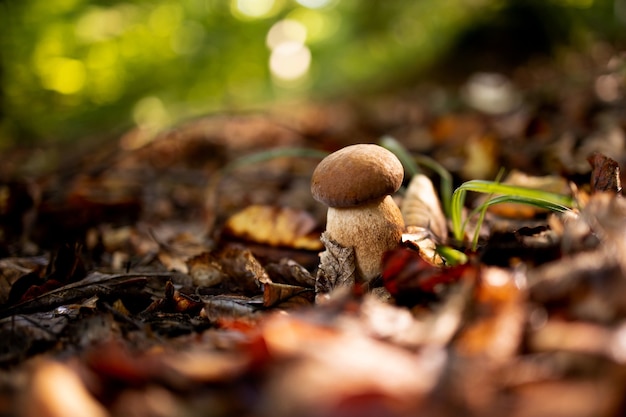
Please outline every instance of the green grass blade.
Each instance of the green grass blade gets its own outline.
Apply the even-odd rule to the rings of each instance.
[[[483,203],[479,209],[479,218],[476,224],[472,240],[472,250],[476,251],[478,244],[480,234],[480,230],[484,221],[486,214],[487,210],[489,206]],[[504,170],[505,169],[501,168],[496,176],[494,182],[500,185],[501,180],[504,175]],[[493,194],[488,194],[487,201],[491,200],[493,198]],[[468,219],[472,218],[470,216]]]
[[[464,264],[468,262],[468,258],[466,254],[449,246],[445,245],[437,245],[435,250],[446,262],[447,265],[452,266],[460,265]]]
[[[459,241],[463,240],[465,225],[461,218],[467,191],[489,194],[498,194],[498,196],[488,200],[485,204],[491,205],[498,204],[505,202],[513,202],[537,206],[543,208],[554,211],[562,211],[570,209],[575,203],[573,198],[569,196],[530,188],[499,183],[491,181],[479,180],[472,180],[464,183],[456,189],[452,196],[451,207],[451,218],[454,237]],[[484,208],[482,205],[471,214],[475,214]]]

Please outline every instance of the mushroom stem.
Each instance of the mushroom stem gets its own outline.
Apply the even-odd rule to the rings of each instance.
[[[383,198],[359,206],[342,208],[332,207],[328,209],[326,230],[330,238],[345,247],[354,247],[357,270],[361,279],[365,281],[369,281],[381,273],[381,263],[384,252],[396,248],[401,240],[404,224],[400,210],[392,197],[388,195]]]

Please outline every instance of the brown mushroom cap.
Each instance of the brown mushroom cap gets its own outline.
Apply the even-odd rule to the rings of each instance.
[[[345,147],[325,157],[318,165],[313,173],[311,183],[311,191],[314,198],[330,207],[354,207],[378,199],[396,192],[402,184],[404,173],[402,164],[394,154],[381,146],[370,144],[358,144]]]

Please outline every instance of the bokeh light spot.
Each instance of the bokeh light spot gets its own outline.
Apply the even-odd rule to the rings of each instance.
[[[133,118],[136,124],[142,129],[157,130],[167,125],[169,122],[170,117],[161,99],[154,96],[149,96],[143,98],[136,103],[133,109]]]
[[[269,48],[273,49],[285,42],[294,42],[304,44],[307,36],[307,31],[303,24],[296,21],[288,19],[284,19],[274,24],[268,32],[266,39],[266,43]]]
[[[311,62],[311,53],[309,49],[301,43],[292,41],[282,43],[273,49],[270,58],[270,68],[272,75],[280,79],[290,81],[303,77],[308,72]]]
[[[87,42],[93,42],[105,40],[118,35],[123,29],[123,16],[119,11],[114,9],[108,10],[97,7],[93,7],[86,12],[78,21],[76,24],[75,32],[78,39]]]
[[[323,11],[311,10],[304,8],[297,8],[289,14],[287,18],[290,20],[294,20],[302,24],[306,29],[306,35],[307,43],[312,44],[310,43],[320,42],[333,37],[337,32],[340,26],[341,20],[340,14],[335,11]]]
[[[317,9],[327,7],[334,4],[337,1],[333,0],[296,0],[300,5],[313,9]]]
[[[236,16],[251,18],[261,18],[268,17],[272,14],[275,4],[275,0],[233,0],[233,11]]]
[[[84,88],[86,80],[86,71],[83,63],[80,61],[63,57],[54,57],[49,59],[45,70],[42,74],[42,83],[44,88],[68,95],[78,93]]]

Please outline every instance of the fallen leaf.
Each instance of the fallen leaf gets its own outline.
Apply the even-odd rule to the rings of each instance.
[[[165,287],[165,294],[163,298],[156,301],[148,307],[147,311],[151,312],[155,311],[169,313],[181,313],[193,316],[197,316],[204,306],[204,303],[197,297],[183,293],[175,289],[171,281],[168,281]]]
[[[402,243],[408,247],[417,251],[422,257],[426,261],[435,266],[445,266],[445,261],[437,251],[437,245],[432,234],[429,229],[416,226],[408,226],[402,236]]]
[[[448,233],[446,218],[443,212],[439,198],[429,178],[421,173],[413,176],[410,182],[403,200],[400,207],[405,224],[407,228],[412,226],[429,230],[440,243],[445,243]]]
[[[122,296],[126,293],[133,295],[132,291],[145,286],[147,282],[147,276],[154,278],[167,276],[170,277],[174,275],[170,273],[161,273],[123,274],[109,275],[96,272],[92,272],[85,278],[79,282],[68,284],[47,292],[31,299],[23,301],[15,305],[0,309],[0,317],[7,317],[16,314],[26,314],[39,311],[48,311],[53,308],[72,303],[78,300],[86,299],[94,296],[105,297],[109,297],[115,295]]]
[[[71,311],[66,314],[44,313],[37,313],[25,315],[17,315],[1,319],[0,322],[0,363],[3,367],[13,365],[29,357],[32,353],[33,347],[40,346],[52,346],[56,344],[59,346],[59,340],[64,330],[68,328],[68,322],[71,320],[78,320],[79,316],[76,311]],[[45,326],[40,325],[39,323],[45,323]]]
[[[592,168],[590,183],[592,192],[600,192],[605,191],[619,194],[622,190],[620,175],[620,168],[618,163],[614,160],[598,152],[593,152],[587,159]]]
[[[188,272],[192,279],[193,285],[197,287],[212,287],[218,285],[228,278],[227,274],[223,270],[218,258],[209,252],[206,252],[194,257],[187,261]]]
[[[334,289],[340,287],[353,287],[356,282],[356,269],[354,248],[345,248],[340,245],[328,237],[325,231],[321,236],[321,241],[327,249],[320,254],[320,263],[316,279],[315,289],[318,294],[331,292]]]
[[[315,277],[305,268],[293,260],[283,258],[277,263],[272,263],[265,265],[265,268],[273,282],[293,285],[311,288],[315,288]]]
[[[416,251],[400,248],[386,253],[383,257],[383,284],[400,305],[413,305],[438,299],[440,294],[447,285],[459,281],[465,272],[470,268],[467,264],[453,267],[437,267],[424,260]]]
[[[235,214],[228,219],[225,225],[224,233],[237,238],[273,246],[278,246],[317,251],[323,247],[318,235],[315,231],[317,224],[314,218],[308,213],[304,211],[286,207],[279,207],[259,205],[252,205]]]
[[[224,272],[228,278],[222,281],[222,285],[228,290],[234,293],[253,294],[258,294],[261,290],[261,284],[272,282],[271,281],[266,271],[260,263],[249,250],[238,246],[229,246],[216,253],[217,258]]]
[[[236,322],[239,327],[243,324],[255,324],[261,317],[260,311],[255,305],[261,304],[248,297],[229,295],[219,295],[217,296],[203,297],[204,307],[199,316],[206,318],[209,322],[222,326],[231,326]]]
[[[45,275],[45,271],[48,261],[46,257],[27,257],[25,258],[8,258],[0,259],[0,305],[10,302],[17,302],[21,296],[33,283],[24,283],[24,288],[20,290],[14,290],[15,285],[19,280],[26,275],[33,274],[37,279],[32,281],[39,281]],[[11,297],[10,292],[15,291],[15,295]]]
[[[208,243],[204,241],[202,237],[189,232],[182,232],[175,235],[165,243],[159,241],[159,250],[158,257],[161,263],[170,271],[176,271],[184,273],[188,273],[188,269],[187,260],[209,250]]]
[[[312,288],[306,288],[287,284],[267,283],[264,286],[263,305],[266,307],[271,307],[276,306],[287,301],[291,301],[290,306],[299,305],[308,305],[312,304],[315,298],[315,294]],[[297,302],[292,302],[296,299],[297,297]]]
[[[80,255],[81,246],[76,244],[72,245],[65,244],[61,246],[47,266],[46,275],[42,277],[43,270],[34,271],[21,277],[13,284],[9,293],[8,301],[12,304],[22,301],[27,301],[53,290],[61,287],[66,284],[70,284],[79,281],[87,274]]]

